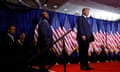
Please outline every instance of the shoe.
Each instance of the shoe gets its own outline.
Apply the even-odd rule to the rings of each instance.
[[[87,67],[90,69],[88,70],[93,70],[95,69],[91,67]]]
[[[94,68],[84,66],[84,67],[79,68],[82,70],[94,70]]]
[[[45,72],[50,72],[47,70],[45,70]]]
[[[50,72],[47,70],[39,70],[39,72]]]
[[[90,70],[89,67],[84,67],[86,66],[79,68],[82,70]]]

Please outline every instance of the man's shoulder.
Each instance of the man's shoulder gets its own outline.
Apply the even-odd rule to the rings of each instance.
[[[82,15],[80,16],[76,16],[79,17],[84,17]]]
[[[80,18],[84,18],[83,14],[82,16],[81,14]]]
[[[43,26],[49,23],[50,22],[46,19],[42,19],[40,23],[40,25],[44,25]]]
[[[78,19],[83,19],[85,17],[83,16],[78,16]]]
[[[41,20],[44,22],[48,22],[48,19],[44,18]]]
[[[10,37],[7,32],[4,37],[5,39],[9,39]]]
[[[83,16],[79,16],[76,18],[81,19],[83,18]]]

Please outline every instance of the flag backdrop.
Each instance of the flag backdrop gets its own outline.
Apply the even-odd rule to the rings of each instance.
[[[93,36],[94,34],[95,41],[90,44],[89,51],[88,51],[90,56],[92,52],[97,52],[95,53],[99,54],[103,48],[106,52],[106,53],[109,52],[114,53],[112,52],[118,53],[120,50],[120,22],[116,21],[111,21],[96,19],[91,17],[88,19],[93,31]],[[76,19],[77,17],[73,15],[69,15],[61,13],[57,13],[50,11],[48,11],[52,30],[53,32],[53,41],[55,41],[61,37],[67,32],[72,29],[72,31],[63,38],[65,39],[63,39],[59,41],[55,44],[54,43],[53,48],[58,55],[59,55],[63,52],[62,51],[64,47],[66,51],[68,54],[71,54],[74,50],[78,48],[78,45],[76,39],[77,32],[76,25]],[[24,12],[16,12],[4,10],[0,10],[0,32],[6,32],[7,28],[7,27],[9,24],[13,24],[16,25],[17,28],[16,37],[22,32],[22,29],[25,29],[25,33],[27,34],[27,40],[28,38],[29,45],[34,45],[33,42],[33,40],[37,41],[37,39],[38,33],[37,35],[38,24],[33,25],[32,22],[35,16],[37,16],[37,20],[39,21],[41,16],[41,10],[31,10]],[[64,45],[63,45],[63,40],[64,40],[65,47]]]

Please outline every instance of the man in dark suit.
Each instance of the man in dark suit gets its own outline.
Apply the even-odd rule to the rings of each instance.
[[[16,43],[16,41],[14,37],[14,35],[16,31],[16,28],[15,25],[10,25],[8,26],[8,30],[4,38],[4,42],[3,43],[4,43],[4,46],[3,47],[4,49],[3,50],[5,50],[3,51],[4,52],[4,58],[6,59],[4,60],[6,64],[5,64],[9,71],[12,71],[16,69],[14,67],[16,66],[14,65],[16,61],[15,61],[16,59],[15,59],[15,43]],[[14,66],[14,67],[13,67]]]
[[[82,16],[79,16],[77,20],[77,31],[78,29],[77,38],[79,46],[80,61],[80,67],[81,65],[80,69],[83,70],[89,70],[94,68],[89,67],[88,62],[88,52],[89,44],[91,41],[95,41],[94,40],[92,33],[92,30],[89,23],[86,18],[87,18],[87,17],[89,14],[89,9],[87,8],[83,8],[82,12]]]
[[[8,27],[8,31],[5,37],[5,39],[4,43],[6,44],[5,47],[7,49],[13,49],[14,48],[15,40],[14,35],[16,31],[16,29],[15,25],[9,25]]]
[[[26,53],[28,52],[29,48],[27,45],[26,39],[26,35],[23,31],[19,36],[19,37],[16,43],[16,65],[17,63],[16,68],[16,72],[25,72],[27,65],[26,67],[27,62],[27,58]]]
[[[38,52],[41,53],[39,57],[39,58],[40,72],[48,72],[45,68],[45,66],[49,59],[47,59],[48,57],[48,53],[50,52],[50,48],[46,49],[43,53],[43,50],[49,46],[52,42],[52,31],[50,25],[50,23],[48,19],[49,19],[48,13],[45,11],[43,13],[42,11],[42,16],[41,21],[38,28],[38,43],[37,41]]]

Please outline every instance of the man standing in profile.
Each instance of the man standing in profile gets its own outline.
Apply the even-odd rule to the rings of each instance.
[[[46,62],[48,62],[48,58],[47,60],[48,57],[48,54],[50,51],[49,52],[50,48],[49,48],[44,51],[43,50],[49,46],[52,42],[52,31],[50,25],[50,23],[48,19],[49,19],[48,13],[45,11],[43,12],[42,13],[41,21],[38,28],[38,43],[37,41],[38,52],[40,53],[39,60],[40,72],[48,72],[45,68]]]
[[[94,39],[94,38],[92,34],[92,30],[88,21],[87,22],[87,17],[89,14],[89,8],[83,8],[82,11],[82,16],[79,16],[77,20],[77,31],[78,29],[77,37],[79,48],[80,62],[80,69],[83,70],[90,70],[94,68],[89,67],[88,62],[88,53],[89,43],[95,40]]]
[[[5,60],[4,60],[6,64],[3,65],[7,65],[6,66],[9,70],[10,71],[14,71],[15,69],[15,61],[16,63],[15,59],[16,61],[16,56],[15,45],[16,41],[14,37],[14,36],[16,32],[16,26],[12,24],[11,23],[8,27],[7,33],[4,38],[4,43],[3,41],[4,45],[3,49],[4,47],[3,51],[4,50],[3,52],[5,53],[3,53]]]
[[[16,47],[14,47],[15,45],[15,40],[14,35],[16,31],[16,29],[15,25],[9,25],[8,27],[8,31],[5,37],[4,44],[5,42],[5,48],[8,49],[12,49]]]

